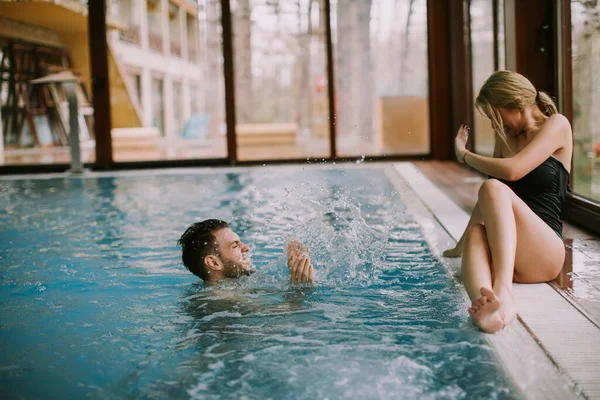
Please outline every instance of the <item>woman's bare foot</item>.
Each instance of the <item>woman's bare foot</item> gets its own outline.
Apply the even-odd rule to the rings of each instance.
[[[469,313],[472,317],[473,324],[483,331],[489,333],[494,333],[501,330],[514,318],[516,314],[514,310],[514,303],[511,292],[506,289],[500,289],[497,293],[487,288],[481,288],[481,297],[474,302],[469,309]]]
[[[509,324],[516,316],[516,312],[514,303],[514,299],[512,293],[509,288],[503,287],[495,288],[493,292],[499,298],[501,306],[499,312],[504,322],[505,326]]]

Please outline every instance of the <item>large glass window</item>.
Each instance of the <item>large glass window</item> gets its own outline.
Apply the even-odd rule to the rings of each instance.
[[[571,4],[572,24],[572,58],[573,80],[573,128],[574,138],[573,173],[574,191],[579,194],[595,200],[600,201],[600,111],[600,50],[600,2],[595,1],[573,0]]]
[[[336,111],[337,141],[338,156],[347,156],[401,154],[425,154],[430,152],[428,81],[427,16],[427,2],[423,0],[400,0],[394,1],[378,0],[350,1],[332,0],[331,20],[334,46]]]
[[[326,157],[330,156],[328,117],[328,100],[326,76],[325,22],[322,1],[314,0],[239,0],[232,3],[232,17],[234,29],[234,51],[238,158],[242,160],[271,159],[291,159],[309,157]]]
[[[475,100],[484,82],[495,70],[504,68],[504,50],[503,1],[483,0],[471,0],[470,7],[471,57],[473,100]],[[473,108],[473,124],[475,152],[481,154],[491,156],[494,150],[495,136],[489,119]],[[494,43],[495,25],[494,15],[495,10],[497,14],[496,22],[498,48]],[[498,9],[494,10],[494,3],[498,3]]]
[[[111,85],[111,100],[120,99],[123,104],[113,115],[113,152],[115,161],[139,161],[224,158],[227,154],[226,140],[224,82],[222,43],[221,10],[220,0],[207,0],[198,4],[198,9],[181,8],[172,3],[167,7],[161,7],[164,3],[157,0],[147,0],[145,7],[141,7],[140,18],[146,18],[151,24],[141,45],[135,45],[121,40],[113,42],[115,50],[115,62],[124,68],[139,72],[139,78],[130,94],[120,90],[118,85]],[[127,106],[129,97],[139,95],[139,111]],[[161,46],[163,39],[170,44],[170,52],[165,52]],[[121,67],[110,71],[118,74]],[[118,83],[118,78],[110,81]]]

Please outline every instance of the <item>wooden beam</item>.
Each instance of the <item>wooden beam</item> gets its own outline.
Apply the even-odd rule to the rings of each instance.
[[[29,98],[27,88],[29,84],[25,81],[26,75],[21,70],[25,67],[26,55],[23,51],[20,66],[16,61],[16,57],[14,58],[15,62],[14,69],[18,87],[18,89],[22,98],[25,117],[32,138],[35,146],[39,146],[40,144],[37,134],[32,112],[29,102]],[[22,129],[20,124],[17,124],[18,129],[17,138],[19,142]],[[18,96],[14,96],[15,103],[18,103]]]
[[[494,69],[495,71],[499,70],[499,39],[499,18],[498,11],[499,5],[498,0],[492,0],[493,14],[493,41]]]
[[[463,123],[473,127],[473,107],[470,41],[470,25],[469,0],[457,0],[450,2],[450,25],[451,55],[450,63],[451,67],[452,111],[452,118],[451,133],[454,134]],[[474,135],[471,135],[472,139],[466,146],[473,151],[473,146]]]
[[[237,164],[236,116],[235,103],[235,86],[234,63],[233,34],[231,10],[229,0],[221,0],[221,15],[223,38],[223,46],[224,68],[226,120],[228,157],[232,165]]]
[[[431,152],[434,160],[455,160],[453,140],[455,133],[461,124],[472,124],[471,64],[470,59],[469,14],[469,0],[448,1],[444,0],[428,0],[428,41],[429,63],[429,90],[431,133]]]
[[[451,90],[450,41],[449,31],[450,27],[449,15],[450,3],[445,0],[427,0],[427,21],[429,70],[429,93],[430,115],[430,134],[431,152],[433,160],[453,160],[452,135],[451,130],[452,122],[451,103],[452,99]]]
[[[327,87],[328,91],[329,130],[330,138],[330,158],[335,159],[337,156],[337,131],[335,123],[336,119],[335,112],[336,108],[335,97],[334,63],[333,56],[332,33],[331,26],[331,9],[330,0],[324,0],[325,7],[326,33],[327,70],[327,77],[328,83]]]
[[[556,69],[557,65],[555,43],[556,21],[556,0],[530,0],[526,1],[514,0],[506,0],[506,11],[507,55],[511,57],[507,59],[507,65],[510,69],[520,73],[528,78],[538,90],[546,92],[553,96],[557,96],[558,92]]]
[[[560,62],[557,75],[559,78],[557,84],[560,90],[558,94],[560,110],[569,120],[573,125],[573,87],[572,64],[571,4],[570,0],[560,0],[560,25],[557,29],[557,36],[559,45],[557,61]]]
[[[17,121],[18,117],[18,105],[17,94],[16,71],[16,59],[13,42],[11,41],[8,48],[9,54],[9,60],[8,58],[9,66],[9,88],[8,105],[12,104],[10,127],[11,127],[16,140],[18,137],[18,125]]]
[[[96,144],[96,168],[101,169],[108,168],[113,162],[111,131],[110,93],[109,82],[108,59],[107,31],[106,20],[106,0],[95,0],[88,2],[88,28],[90,55],[92,91],[92,102],[94,110],[94,129]]]
[[[558,12],[556,35],[557,56],[557,64],[556,84],[558,88],[558,101],[559,111],[567,117],[573,127],[573,82],[572,59],[571,0],[560,0]],[[570,175],[570,184],[573,188],[573,172]],[[574,171],[572,158],[570,171]]]

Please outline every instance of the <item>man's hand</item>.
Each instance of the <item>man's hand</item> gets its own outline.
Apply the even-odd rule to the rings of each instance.
[[[308,249],[306,248],[300,243],[294,240],[292,240],[288,245],[288,267],[290,271],[290,281],[298,283],[312,283],[314,280],[314,270],[308,253]]]

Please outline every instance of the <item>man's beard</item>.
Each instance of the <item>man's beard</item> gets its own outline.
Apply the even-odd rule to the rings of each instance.
[[[256,271],[253,269],[245,269],[241,263],[230,260],[222,259],[224,275],[229,278],[237,278],[244,275],[248,276]]]

